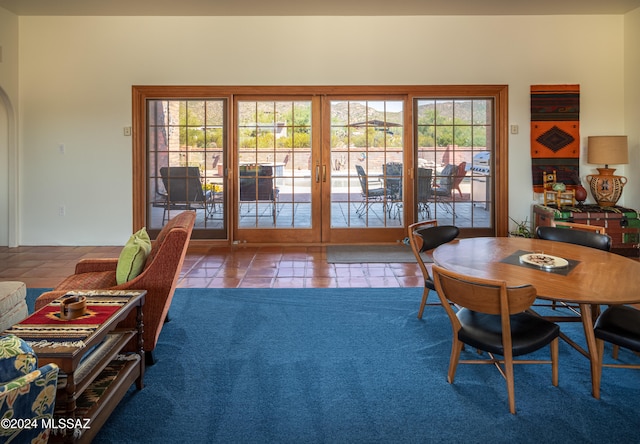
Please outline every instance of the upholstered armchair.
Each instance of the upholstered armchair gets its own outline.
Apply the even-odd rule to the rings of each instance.
[[[153,351],[166,318],[179,277],[195,221],[195,211],[185,211],[168,221],[154,241],[142,272],[136,277],[120,285],[116,283],[117,258],[96,258],[84,259],[77,263],[74,274],[68,277],[51,291],[44,293],[36,299],[35,307],[36,311],[70,290],[94,290],[98,289],[121,290],[146,290],[147,292],[143,309],[144,332],[143,336],[147,365],[153,364]],[[133,328],[137,325],[134,312],[119,326]]]
[[[14,335],[0,336],[0,417],[3,421],[0,431],[0,442],[28,443],[33,442],[47,443],[50,431],[46,426],[52,419],[54,411],[57,386],[58,368],[55,364],[48,364],[38,369],[37,357],[31,348],[26,342]]]

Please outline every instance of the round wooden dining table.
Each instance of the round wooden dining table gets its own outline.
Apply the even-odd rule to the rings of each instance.
[[[530,284],[535,287],[539,298],[551,301],[578,304],[588,350],[586,354],[591,361],[592,393],[596,399],[600,396],[600,376],[597,371],[597,353],[593,325],[593,308],[602,305],[631,304],[640,302],[640,262],[617,254],[572,244],[536,239],[513,237],[485,237],[479,238],[458,239],[438,247],[433,254],[434,262],[447,269],[470,276],[507,281],[507,286],[518,286]],[[519,257],[528,253],[541,253],[565,259],[569,263],[567,267],[547,269],[521,262]]]

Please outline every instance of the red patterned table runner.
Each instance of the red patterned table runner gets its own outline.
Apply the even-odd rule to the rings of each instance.
[[[131,295],[103,295],[82,293],[87,297],[87,309],[85,314],[77,319],[69,320],[60,317],[60,297],[4,332],[7,334],[14,334],[25,340],[33,347],[55,347],[64,346],[81,347],[85,339],[95,332],[97,328],[107,320],[130,300]],[[69,294],[78,294],[70,292]]]

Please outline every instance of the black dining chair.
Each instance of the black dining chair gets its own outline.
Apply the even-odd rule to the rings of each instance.
[[[558,386],[558,339],[560,331],[559,326],[527,311],[533,303],[537,295],[536,289],[531,285],[515,287],[507,287],[506,281],[477,278],[461,274],[433,265],[434,282],[440,299],[449,317],[453,330],[453,340],[448,373],[448,383],[453,383],[458,363],[469,364],[495,364],[506,380],[510,413],[516,414],[513,364],[551,364],[553,385]],[[482,358],[459,360],[465,344],[477,350],[487,352],[490,358]],[[550,345],[551,360],[531,359],[513,359],[528,354]],[[503,356],[498,360],[495,355]],[[454,306],[459,308],[454,312]]]
[[[424,277],[424,288],[421,302],[417,318],[422,319],[424,309],[427,303],[428,295],[430,290],[437,291],[430,275],[429,269],[432,265],[431,252],[439,246],[453,240],[459,235],[459,231],[458,227],[450,225],[443,225],[439,226],[437,220],[430,220],[414,223],[408,227],[409,242],[415,257]],[[439,305],[439,302],[432,305]]]
[[[576,224],[573,226],[568,226],[564,228],[553,226],[538,226],[536,229],[536,236],[541,239],[546,240],[569,243],[599,249],[605,251],[611,251],[611,236],[599,233],[591,229],[583,229]],[[557,306],[557,302],[555,300],[551,305],[554,310]],[[562,303],[563,306],[568,307],[568,304]]]
[[[598,361],[597,374],[598,381],[601,379],[602,367],[629,368],[640,369],[640,362],[627,364],[619,363],[604,363],[604,343],[607,342],[613,344],[613,359],[618,360],[619,347],[626,348],[640,355],[640,310],[626,305],[614,305],[606,309],[598,318],[594,326],[594,332],[598,353]]]
[[[601,234],[591,231],[585,231],[580,229],[543,226],[538,226],[536,229],[536,236],[541,239],[574,244],[598,249],[606,251],[610,251],[611,247],[611,237],[605,234]]]

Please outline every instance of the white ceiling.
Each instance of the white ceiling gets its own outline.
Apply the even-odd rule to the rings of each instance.
[[[68,16],[392,16],[415,15],[504,15],[623,14],[640,7],[640,0],[437,0],[0,0],[0,7],[18,15]]]

